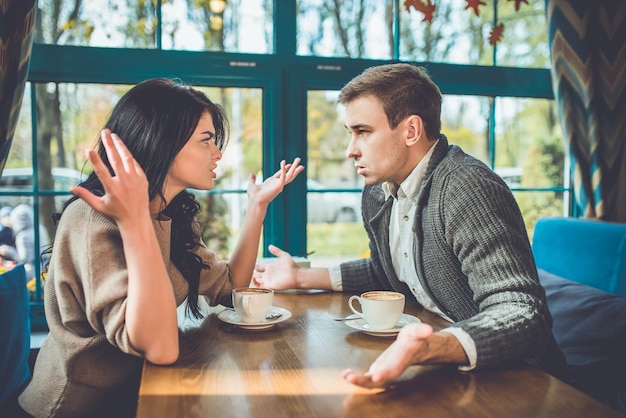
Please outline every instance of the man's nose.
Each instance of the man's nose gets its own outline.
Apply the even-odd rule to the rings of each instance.
[[[355,142],[353,137],[351,137],[351,138],[346,149],[345,154],[347,158],[353,158],[356,154],[356,149]]]

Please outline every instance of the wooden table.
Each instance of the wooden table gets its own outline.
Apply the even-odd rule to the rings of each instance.
[[[288,291],[275,294],[275,305],[292,311],[293,317],[267,330],[244,330],[223,322],[212,313],[200,327],[181,333],[181,356],[174,365],[165,367],[145,363],[140,387],[137,417],[269,417],[273,418],[286,417],[429,417],[551,417],[624,417],[618,413],[546,373],[528,368],[499,371],[460,372],[450,366],[413,366],[409,377],[391,390],[369,390],[349,384],[339,376],[343,368],[366,370],[372,362],[395,338],[369,336],[331,318],[351,314],[347,305],[348,295],[330,292]],[[443,320],[413,306],[406,306],[405,311],[438,328],[446,325]]]

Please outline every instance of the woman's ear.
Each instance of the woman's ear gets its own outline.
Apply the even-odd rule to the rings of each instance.
[[[423,121],[421,117],[417,115],[411,115],[405,120],[407,129],[406,144],[408,146],[412,146],[416,144],[425,134]]]

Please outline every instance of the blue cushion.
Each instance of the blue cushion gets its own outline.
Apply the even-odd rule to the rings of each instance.
[[[571,377],[571,384],[604,403],[626,413],[626,298],[610,294],[594,288],[559,277],[543,270],[539,269],[539,278],[546,291],[547,303],[553,317],[553,334],[566,359]]]
[[[30,378],[30,372],[28,361],[30,350],[30,340],[29,299],[26,284],[26,273],[22,263],[4,274],[0,274],[0,383],[0,406],[4,403],[12,394]]]
[[[534,228],[532,248],[535,259],[538,268],[579,283],[585,284],[607,292],[626,297],[626,224],[587,219],[556,217],[539,219]]]

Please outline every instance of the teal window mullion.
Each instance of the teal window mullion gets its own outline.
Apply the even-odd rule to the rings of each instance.
[[[497,16],[498,16],[497,10],[498,6],[498,0],[494,0],[493,5],[493,11],[494,15],[492,27],[495,28],[497,24],[498,20]],[[496,42],[492,49],[492,64],[493,66],[497,66],[497,42]]]
[[[393,0],[393,16],[394,20],[393,37],[393,47],[392,56],[394,60],[399,60],[400,52],[400,0]]]
[[[38,148],[37,109],[36,84],[31,82],[30,90],[31,94],[31,126],[32,170],[32,179],[34,230],[35,260],[34,259],[35,301],[41,301],[42,297],[41,268],[40,262],[38,262],[41,245],[40,244],[40,230],[39,226],[40,222],[39,203],[39,188],[38,173],[39,169],[38,162]]]
[[[274,38],[274,54],[280,59],[293,59],[296,55],[297,23],[296,0],[274,0],[273,6],[274,8],[274,28],[273,32]],[[283,65],[288,64],[283,61]]]
[[[489,113],[488,136],[488,141],[490,168],[495,169],[496,148],[495,133],[496,124],[495,120],[496,116],[496,97],[491,97],[489,101]]]
[[[162,50],[162,0],[157,0],[156,5],[156,14],[157,22],[155,36],[155,44],[157,50]]]

